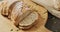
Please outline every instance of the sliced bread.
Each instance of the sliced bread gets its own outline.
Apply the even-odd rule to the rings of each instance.
[[[2,12],[3,15],[8,15],[9,9],[12,4],[18,1],[16,0],[7,0],[5,1],[5,0],[1,2],[3,2],[2,5],[3,8],[1,12]]]
[[[22,29],[27,29],[34,25],[34,23],[36,23],[37,18],[38,20],[38,13],[34,11],[35,12],[33,12],[22,20],[19,24],[19,28]]]

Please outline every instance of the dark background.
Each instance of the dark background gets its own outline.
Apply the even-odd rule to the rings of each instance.
[[[54,16],[48,12],[49,16],[48,14],[49,18],[48,16],[48,21],[46,23],[45,27],[54,32],[60,32],[60,19]]]

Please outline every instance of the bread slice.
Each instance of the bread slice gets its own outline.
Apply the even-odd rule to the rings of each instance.
[[[1,7],[2,6],[1,14],[3,15],[7,15],[6,10],[6,6],[7,2],[6,1],[2,1]]]
[[[24,26],[19,26],[19,29],[25,29],[23,30],[28,29],[32,27],[32,25],[30,26],[22,27]]]
[[[19,24],[19,28],[22,29],[27,29],[34,25],[34,23],[36,23],[37,18],[38,20],[38,13],[34,11],[35,12],[33,12],[22,20]]]
[[[5,1],[6,0],[2,1],[3,3],[2,7],[3,5],[2,14],[4,15],[8,15],[9,10],[10,6],[14,3],[18,1],[16,0],[7,0]]]

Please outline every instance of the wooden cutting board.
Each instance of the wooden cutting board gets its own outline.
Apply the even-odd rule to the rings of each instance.
[[[33,9],[37,10],[37,11],[40,15],[39,19],[40,18],[37,22],[39,24],[37,24],[30,29],[28,30],[21,30],[18,32],[51,32],[53,31],[49,31],[49,30],[45,28],[45,24],[47,20],[48,16],[48,12],[47,11],[44,7],[40,6],[35,3],[31,2],[33,1],[27,0],[28,1],[24,0],[27,4],[30,4],[31,5]],[[27,2],[28,2],[29,3],[27,3]]]
[[[8,19],[4,17],[0,14],[0,32],[52,32],[52,31],[50,31],[49,30],[45,28],[45,23],[46,23],[48,17],[48,13],[47,10],[44,7],[40,6],[32,2],[32,1],[29,0],[24,0],[26,4],[26,3],[32,6],[32,9],[35,9],[40,14],[39,20],[37,21],[37,24],[30,29],[28,30],[18,30],[19,29],[15,27],[11,20]],[[28,3],[27,2],[28,2]],[[17,30],[18,30],[18,31]]]

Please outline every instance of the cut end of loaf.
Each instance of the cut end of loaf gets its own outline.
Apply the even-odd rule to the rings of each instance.
[[[19,23],[19,28],[25,29],[23,28],[27,29],[31,27],[33,25],[35,25],[33,24],[37,22],[36,21],[38,18],[38,13],[34,11],[35,12],[33,12],[25,18]]]

